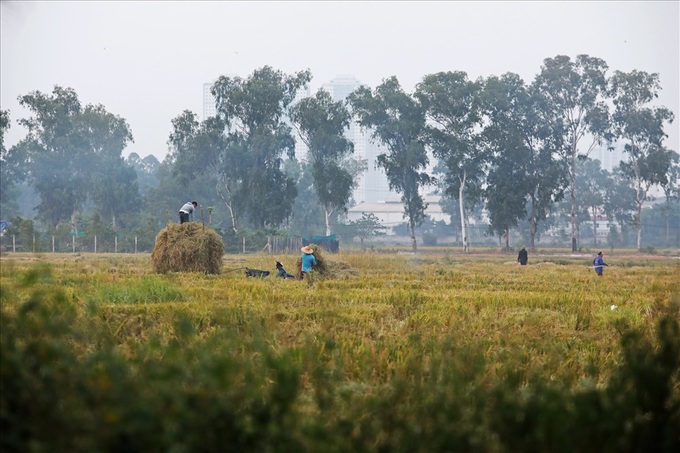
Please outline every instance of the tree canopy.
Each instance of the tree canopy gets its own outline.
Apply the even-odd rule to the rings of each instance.
[[[427,143],[434,155],[440,162],[445,170],[442,175],[441,184],[445,192],[457,198],[459,203],[463,249],[467,252],[467,238],[464,208],[465,190],[478,191],[473,195],[473,200],[481,189],[485,173],[485,167],[488,157],[480,145],[479,135],[475,129],[481,124],[480,99],[481,83],[468,80],[466,72],[459,71],[455,72],[442,72],[426,76],[416,88],[416,96],[419,100],[429,121],[426,129]]]
[[[216,100],[218,118],[224,122],[228,136],[222,158],[221,171],[225,184],[225,192],[233,211],[233,218],[243,217],[245,221],[257,228],[280,225],[291,214],[293,201],[297,193],[294,181],[282,171],[282,156],[294,157],[295,143],[291,128],[286,121],[288,108],[295,98],[297,92],[311,80],[311,73],[307,70],[289,76],[266,66],[255,71],[247,78],[221,76],[212,87],[211,92]]]
[[[545,113],[544,120],[554,135],[556,142],[562,144],[558,151],[568,168],[571,211],[570,215],[572,252],[577,251],[576,188],[575,182],[579,159],[588,156],[595,146],[610,137],[607,105],[605,101],[607,86],[606,74],[608,67],[604,60],[581,54],[573,62],[570,57],[562,55],[545,59],[540,72],[536,77],[533,84],[540,96],[541,110]]]
[[[18,99],[30,114],[16,121],[27,133],[15,146],[6,146],[6,134],[11,125],[9,111],[0,111],[0,202],[5,218],[19,213],[35,219],[52,233],[77,230],[110,235],[127,231],[144,232],[144,243],[152,243],[159,226],[186,201],[198,199],[201,215],[205,207],[220,233],[235,240],[238,235],[262,235],[285,227],[289,233],[316,234],[324,225],[327,235],[339,227],[369,157],[386,172],[390,189],[400,194],[413,250],[417,250],[416,233],[426,217],[425,191],[442,194],[444,210],[459,227],[454,233],[466,252],[471,217],[487,223],[471,230],[473,237],[486,229],[509,242],[511,230],[518,230],[533,249],[541,232],[566,234],[562,228],[570,223],[572,250],[576,250],[581,238],[598,229],[597,218],[619,222],[623,239],[629,243],[635,225],[639,250],[648,236],[642,234],[655,221],[654,241],[664,240],[659,219],[666,219],[665,244],[669,244],[678,201],[678,153],[667,146],[667,131],[676,116],[668,108],[654,104],[661,87],[658,74],[637,71],[608,73],[605,61],[586,55],[545,58],[537,76],[528,84],[513,72],[470,81],[464,71],[451,71],[425,75],[411,94],[404,91],[395,75],[373,88],[362,85],[344,101],[335,101],[326,89],[307,96],[311,73],[306,70],[287,75],[266,65],[244,78],[220,76],[210,89],[216,103],[216,116],[200,120],[197,114],[185,109],[171,120],[167,154],[163,161],[133,153],[124,159],[123,152],[134,140],[127,121],[98,104],[82,104],[73,88],[55,87],[49,94],[34,90]],[[588,158],[597,146],[624,151],[625,159],[609,173]],[[362,160],[353,157],[353,144],[348,138],[355,127],[385,147],[377,156],[369,156],[362,141],[356,145]],[[650,210],[650,220],[643,220],[643,208],[658,187],[666,201]],[[307,153],[296,156],[295,127],[299,136],[298,149],[306,144]]]
[[[612,124],[615,136],[625,143],[624,150],[630,159],[621,165],[623,172],[634,184],[636,208],[637,248],[642,249],[642,206],[647,199],[650,188],[654,185],[664,186],[668,183],[667,176],[672,163],[674,152],[663,145],[663,141],[667,137],[663,125],[672,123],[674,119],[673,113],[665,107],[652,107],[649,103],[655,99],[660,88],[658,74],[651,74],[640,71],[634,71],[627,73],[616,71],[610,80],[610,89],[615,107]]]
[[[116,214],[124,210],[135,211],[138,195],[134,175],[121,159],[121,153],[133,138],[127,122],[123,119],[106,111],[102,105],[88,105],[83,108],[74,89],[55,86],[51,95],[35,91],[19,98],[20,104],[34,115],[19,121],[29,133],[16,147],[16,152],[22,153],[30,164],[27,173],[31,185],[40,195],[40,203],[36,208],[40,218],[53,227],[68,219],[81,209],[89,196],[102,212],[115,218]]]
[[[384,144],[389,152],[378,155],[377,162],[386,172],[390,188],[401,194],[401,199],[404,204],[404,216],[409,222],[413,252],[417,250],[415,228],[423,222],[426,206],[419,189],[432,182],[432,178],[424,171],[429,163],[425,148],[425,112],[418,100],[403,91],[396,77],[387,79],[373,91],[364,86],[359,88],[349,96],[348,100],[360,125],[371,128],[373,138]]]
[[[353,150],[353,143],[344,137],[345,130],[349,128],[351,117],[343,102],[334,102],[329,93],[321,89],[313,97],[305,98],[291,108],[291,119],[296,126],[302,140],[308,148],[307,159],[311,165],[315,191],[325,210],[326,236],[331,234],[330,219],[333,212],[337,210],[346,211],[353,189],[357,185],[349,169],[343,167],[343,161]]]

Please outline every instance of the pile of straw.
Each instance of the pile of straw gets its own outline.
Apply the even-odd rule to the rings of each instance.
[[[188,222],[181,224],[170,224],[157,235],[153,252],[151,256],[154,268],[157,273],[178,272],[200,272],[208,274],[217,274],[221,272],[224,249],[223,242],[220,236],[211,228],[195,222]]]

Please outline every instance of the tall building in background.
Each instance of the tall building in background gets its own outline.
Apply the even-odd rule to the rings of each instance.
[[[210,83],[203,83],[203,116],[202,120],[205,121],[207,118],[217,116],[216,101],[214,97],[210,91],[212,87],[216,80]],[[227,74],[226,77],[233,78],[239,77],[237,75],[232,73],[233,74]]]
[[[217,112],[216,107],[216,102],[214,97],[210,91],[213,83],[203,83],[203,116],[202,120],[205,121],[207,118],[216,116]]]
[[[295,155],[297,160],[300,161],[305,160],[308,152],[308,147],[301,139],[297,131],[294,126],[290,123],[288,117],[286,121],[293,131],[293,133],[295,140]],[[309,87],[303,87],[297,91],[296,95],[291,105],[291,107],[301,100],[311,96],[311,92]]]
[[[590,157],[593,159],[599,160],[601,164],[601,168],[610,172],[612,171],[614,167],[619,166],[620,161],[628,161],[628,156],[624,153],[624,144],[617,143],[611,151],[604,145],[598,148],[594,149]]]
[[[386,175],[382,169],[376,167],[377,156],[387,150],[371,140],[371,132],[353,121],[345,136],[354,143],[354,158],[367,161],[367,169],[359,178],[357,187],[353,193],[353,198],[356,203],[384,201],[392,193],[389,189]],[[334,101],[343,101],[362,84],[357,79],[350,75],[340,75],[322,86],[325,91],[329,92]]]

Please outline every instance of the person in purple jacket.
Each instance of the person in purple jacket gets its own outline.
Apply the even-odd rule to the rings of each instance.
[[[602,276],[603,274],[603,267],[609,265],[604,262],[603,257],[603,252],[599,252],[593,262],[593,266],[598,276]]]

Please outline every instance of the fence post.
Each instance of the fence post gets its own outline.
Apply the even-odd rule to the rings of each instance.
[[[137,236],[135,236],[134,243],[134,253],[137,254]]]
[[[13,253],[17,253],[16,252],[15,235],[12,235],[12,241]]]

